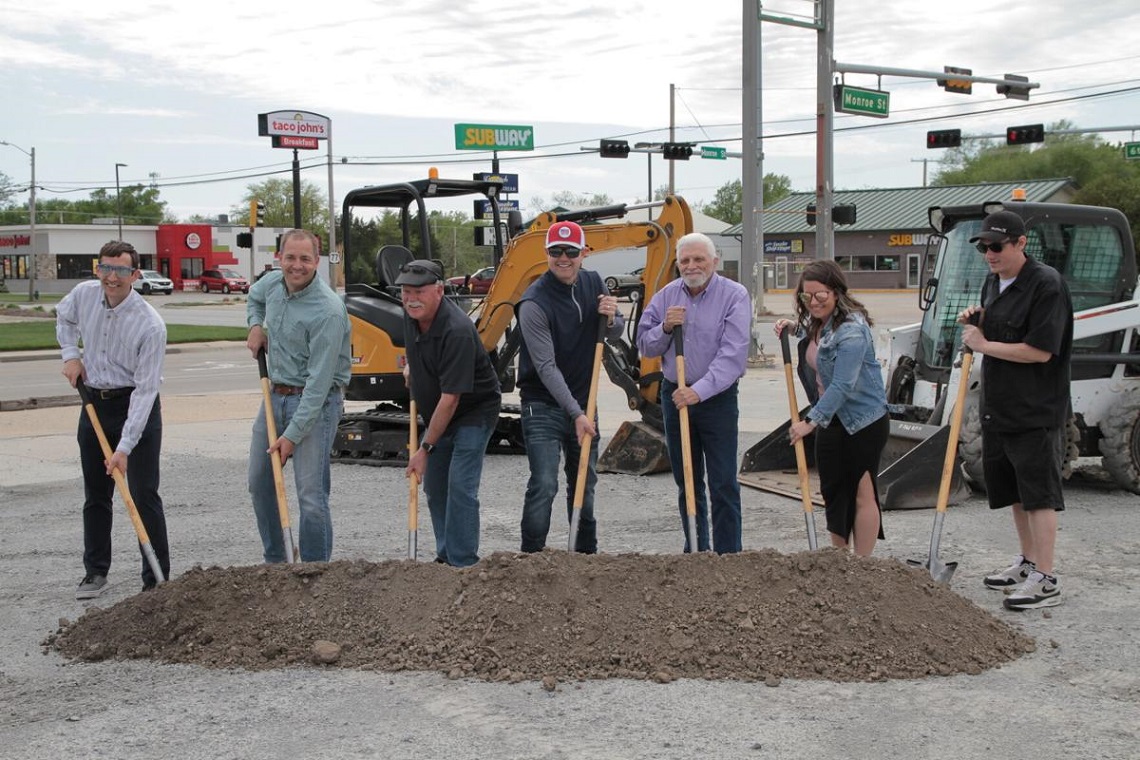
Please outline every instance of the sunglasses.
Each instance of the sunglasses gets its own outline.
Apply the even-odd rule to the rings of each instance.
[[[547,254],[552,258],[558,258],[561,256],[565,256],[570,259],[575,259],[581,254],[581,250],[570,246],[557,246],[553,247],[547,248]]]
[[[130,266],[98,263],[96,269],[99,274],[109,275],[114,274],[120,277],[129,277],[136,269]]]
[[[984,254],[988,251],[994,253],[1000,253],[1009,241],[1011,240],[1007,239],[1000,242],[987,242],[979,241],[975,246],[978,252]]]
[[[827,302],[831,295],[831,291],[826,290],[822,290],[814,293],[801,292],[799,295],[799,300],[805,305],[810,304],[812,300],[822,304]]]

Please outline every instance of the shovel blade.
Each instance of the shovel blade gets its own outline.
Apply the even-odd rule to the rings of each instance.
[[[949,584],[952,577],[958,566],[958,562],[948,562],[944,563],[936,557],[930,557],[926,561],[912,560],[907,560],[907,564],[912,567],[923,567],[928,570],[933,580],[938,583]]]

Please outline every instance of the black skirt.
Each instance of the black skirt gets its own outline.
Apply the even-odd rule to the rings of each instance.
[[[890,433],[889,415],[885,415],[853,435],[849,434],[837,418],[833,418],[828,427],[815,430],[815,451],[821,491],[824,500],[827,527],[830,532],[848,540],[852,533],[855,517],[858,485],[864,474],[869,471],[877,505],[879,503],[877,480],[881,457]],[[880,514],[879,540],[885,537],[882,529],[881,508],[879,504]]]

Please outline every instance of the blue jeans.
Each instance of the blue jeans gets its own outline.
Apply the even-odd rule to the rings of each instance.
[[[480,524],[478,492],[486,449],[497,422],[496,416],[475,424],[466,424],[449,428],[439,440],[429,456],[423,484],[428,503],[436,545],[436,560],[457,567],[466,567],[478,562]]]
[[[696,505],[697,547],[700,552],[710,549],[705,477],[707,469],[712,517],[712,548],[719,554],[739,552],[741,548],[742,519],[740,489],[737,479],[738,421],[739,415],[737,383],[725,391],[688,408],[694,487]],[[680,415],[672,400],[676,385],[663,378],[661,393],[661,403],[671,467],[678,490],[678,502],[685,539],[685,552],[692,551],[688,531],[680,432]]]
[[[574,422],[561,407],[539,401],[531,401],[522,406],[522,428],[529,465],[530,474],[525,495],[521,525],[521,552],[538,552],[545,547],[551,519],[552,503],[558,491],[558,467],[560,455],[565,457],[564,468],[567,484],[566,497],[568,520],[572,514],[574,490],[576,486],[581,447],[575,436]],[[597,553],[596,523],[593,508],[598,450],[597,436],[592,439],[587,479],[574,550],[580,553]]]
[[[329,500],[331,487],[330,452],[343,408],[343,397],[341,391],[333,391],[327,397],[314,426],[302,441],[296,444],[293,454],[285,465],[293,467],[296,496],[300,514],[298,532],[301,561],[330,561],[332,552],[333,532]],[[268,442],[264,403],[253,426],[248,469],[248,484],[266,563],[284,562],[286,557],[271,461],[267,454]],[[284,431],[295,413],[302,397],[271,394],[270,398],[278,435]]]
[[[83,509],[85,574],[107,576],[111,565],[112,549],[113,496],[116,490],[114,479],[106,474],[105,458],[96,433],[84,409],[80,414],[77,436],[84,482],[85,499]],[[127,473],[128,488],[165,578],[170,579],[170,563],[167,530],[162,499],[159,494],[162,423],[160,397],[156,398],[140,438],[128,458]],[[104,400],[96,397],[92,400],[101,426],[113,451],[117,446],[128,414],[130,396]],[[148,586],[157,582],[153,572],[140,548],[143,584]]]

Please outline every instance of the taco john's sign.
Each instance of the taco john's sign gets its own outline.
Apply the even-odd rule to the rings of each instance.
[[[8,235],[6,236],[0,236],[0,248],[14,248],[31,245],[31,239],[30,235]]]
[[[331,132],[331,119],[322,115],[305,111],[290,110],[258,114],[258,135],[285,138],[307,138],[311,140],[329,139]],[[299,144],[288,147],[304,147]]]

